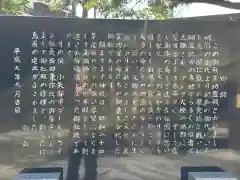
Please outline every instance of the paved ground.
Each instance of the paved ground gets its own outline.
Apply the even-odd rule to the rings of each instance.
[[[128,157],[123,157],[119,158],[112,156],[99,157],[98,167],[99,180],[167,180],[178,180],[180,176],[180,170],[181,166],[213,165],[221,167],[236,174],[240,179],[240,153],[235,152],[228,150],[224,151],[213,151],[198,155],[188,154],[185,156],[181,156],[165,155],[157,156],[147,153],[145,155],[137,154],[133,154]],[[0,135],[0,180],[12,180],[17,173],[24,167],[57,166],[64,167],[64,173],[65,175],[67,162],[66,157],[58,158],[52,155],[44,157],[39,156],[37,149],[37,142],[39,139],[39,135],[37,132],[33,133],[24,133],[20,131],[14,131],[6,133]],[[26,149],[20,148],[20,142],[24,139],[29,140],[31,147]],[[84,170],[83,167],[79,169],[82,177]],[[62,132],[63,135],[66,132]]]
[[[240,177],[240,157],[235,154],[231,152],[222,152],[218,154],[224,157],[230,156],[228,158],[220,159],[216,159],[212,157],[210,152],[209,156],[202,156],[188,155],[184,157],[157,156],[149,155],[132,155],[129,157],[120,158],[112,157],[103,157],[99,159],[99,169],[98,167],[99,180],[163,180],[178,180],[180,176],[180,167],[186,165],[184,166],[209,165],[213,165],[221,167],[229,171],[234,173]],[[10,165],[0,165],[0,180],[9,180],[14,178],[14,177],[21,168],[18,163],[18,166]],[[64,167],[64,174],[66,174],[66,160],[54,160],[56,161],[42,163],[40,162],[29,162],[28,165],[33,167],[44,166],[60,166]],[[83,170],[83,166],[80,170],[81,177],[83,176],[84,168]]]

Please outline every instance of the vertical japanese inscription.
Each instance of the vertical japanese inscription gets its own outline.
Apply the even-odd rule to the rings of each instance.
[[[225,77],[218,77],[218,56],[217,45],[210,35],[202,36],[196,33],[185,34],[175,33],[171,35],[166,35],[158,33],[140,34],[108,33],[107,41],[99,41],[96,32],[81,33],[68,33],[66,42],[58,41],[54,33],[40,33],[34,32],[32,38],[32,54],[31,61],[32,65],[33,111],[33,122],[32,129],[40,129],[49,133],[41,135],[40,154],[45,154],[49,146],[52,151],[60,153],[62,149],[61,130],[61,117],[64,110],[64,75],[56,69],[64,64],[64,54],[73,57],[75,79],[76,83],[74,106],[73,129],[73,138],[75,143],[81,141],[87,145],[93,129],[97,130],[100,136],[109,136],[108,131],[114,129],[115,147],[115,154],[144,153],[146,146],[158,153],[167,152],[177,155],[180,150],[197,151],[204,151],[216,146],[214,138],[216,134],[213,130],[218,127],[216,121],[219,118],[217,114],[219,104],[218,98],[226,98],[226,92],[218,92],[219,87],[218,83]],[[99,141],[100,147],[99,152],[104,153],[104,141]],[[89,149],[83,148],[81,153],[90,154]],[[130,41],[136,43],[135,47],[128,47]],[[58,134],[54,134],[57,128]]]
[[[15,106],[14,111],[15,114],[20,114],[21,112],[21,102],[20,98],[21,94],[21,74],[20,76],[21,65],[22,61],[21,63],[20,50],[20,48],[15,48],[13,54],[14,52],[14,75],[15,85],[14,85],[16,89],[14,97],[14,102]]]
[[[63,49],[62,42],[57,40],[54,33],[47,33],[43,31],[41,32],[33,32],[32,39],[32,53],[31,57],[32,69],[32,94],[33,98],[32,102],[33,108],[33,115],[31,129],[39,133],[40,139],[40,149],[39,151],[40,155],[46,155],[47,152],[56,153],[61,153],[63,143],[61,139],[60,124],[61,116],[64,111],[64,105],[63,107],[64,99],[64,87],[63,83],[64,75],[60,72],[57,71],[57,68],[64,64],[63,53]]]

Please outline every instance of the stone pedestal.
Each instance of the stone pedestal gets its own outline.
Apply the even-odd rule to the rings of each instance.
[[[225,172],[224,170],[218,167],[211,166],[195,167],[189,166],[191,167],[181,167],[181,180],[188,180],[188,173],[191,172]]]
[[[188,180],[237,180],[237,177],[232,174],[233,173],[225,172],[189,172],[188,175]]]
[[[14,180],[31,180],[36,179],[53,180],[63,180],[63,168],[59,167],[54,168],[50,167],[48,168],[25,168],[16,176]]]

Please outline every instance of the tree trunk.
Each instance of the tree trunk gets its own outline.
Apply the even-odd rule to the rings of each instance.
[[[72,0],[71,4],[72,8],[72,16],[75,17],[76,17],[76,4],[77,6],[76,0]]]
[[[88,16],[88,10],[84,8],[83,7],[82,18],[87,18]]]
[[[4,8],[4,6],[5,0],[0,0],[0,10]]]
[[[96,19],[97,11],[96,7],[94,7],[94,19]]]
[[[88,9],[85,9],[84,6],[87,2],[89,0],[83,0],[82,7],[83,9],[82,14],[82,18],[88,18]]]

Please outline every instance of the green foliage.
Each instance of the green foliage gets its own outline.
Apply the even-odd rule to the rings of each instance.
[[[89,0],[85,5],[84,3],[84,8],[89,9],[93,8],[97,8],[101,6],[102,5],[100,1],[93,0]]]
[[[145,2],[147,1],[145,0],[138,0],[134,6],[133,4],[133,7],[129,7],[129,4],[133,1],[127,0],[89,0],[83,7],[87,9],[96,8],[100,14],[101,15],[105,18],[111,18],[132,19],[152,19],[163,20],[168,19],[169,11],[171,9],[167,4],[167,2],[162,3],[149,6],[146,8],[139,9],[134,7]]]
[[[65,4],[63,0],[43,0],[42,2],[46,3],[48,5],[49,9],[49,10],[54,11],[58,11],[64,8]]]
[[[1,8],[0,11],[3,12],[4,12],[11,15],[21,15],[26,12],[26,11],[30,6],[30,0],[6,0],[5,2],[4,0],[3,6],[4,4],[4,8]]]
[[[199,0],[156,0],[156,3],[149,5],[143,9],[137,9],[126,7],[130,4],[132,4],[132,0],[85,0],[87,1],[79,0],[75,0],[79,2],[84,2],[84,4],[82,3],[85,9],[89,9],[94,8],[105,18],[120,18],[127,19],[125,18],[138,19],[149,19],[164,20],[169,18],[169,14],[173,9],[175,7],[184,6],[196,2],[204,2],[221,6],[229,8],[240,9],[240,3],[235,3],[231,2],[227,3],[223,3],[216,1],[212,1],[210,2],[206,0],[201,1]],[[0,12],[5,12],[9,14],[16,15],[20,15],[24,13],[29,6],[30,0],[0,0],[0,8]],[[66,8],[66,0],[41,0],[48,5],[50,10],[57,11]],[[144,4],[149,0],[137,0],[136,4]],[[1,5],[4,5],[4,7],[1,8]]]
[[[153,5],[149,7],[149,12],[152,13],[152,14],[155,18],[157,20],[165,20],[169,18],[170,9],[171,11],[172,9],[165,4],[155,4],[157,5]]]
[[[163,20],[168,19],[169,8],[166,4],[165,2],[160,4],[148,6],[148,7],[141,9],[134,8],[132,7],[128,7],[129,3],[131,3],[131,0],[89,0],[82,6],[86,9],[89,9],[93,8],[97,9],[99,14],[101,15],[105,18],[109,18],[130,19],[152,19]],[[12,15],[21,15],[26,12],[27,9],[29,8],[30,0],[5,0],[4,7],[0,11],[5,12]],[[41,0],[48,5],[49,9],[53,11],[57,11],[62,9],[65,8],[65,1],[63,0]],[[138,0],[134,6],[145,2],[147,0]]]
[[[27,10],[29,7],[30,9],[30,4],[31,0],[5,0],[3,4],[4,6],[4,8],[2,8],[1,7],[0,12],[4,12],[11,15],[16,15],[16,16],[24,14]],[[56,11],[60,10],[64,8],[64,1],[62,0],[42,0],[43,3],[46,3],[51,11]]]

